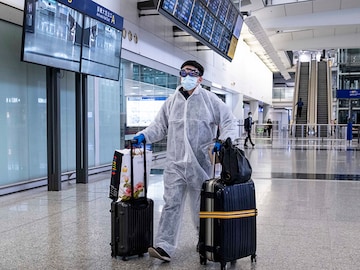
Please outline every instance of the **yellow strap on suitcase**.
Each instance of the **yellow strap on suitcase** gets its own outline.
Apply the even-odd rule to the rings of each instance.
[[[216,211],[210,212],[212,211],[200,211],[199,215],[201,219],[202,218],[208,218],[227,219],[241,218],[248,217],[257,216],[257,209],[249,209],[251,210],[232,211],[226,212]]]

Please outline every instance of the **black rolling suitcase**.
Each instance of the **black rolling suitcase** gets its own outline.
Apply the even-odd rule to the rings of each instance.
[[[251,256],[251,262],[256,261],[256,219],[257,213],[255,197],[255,187],[252,179],[244,183],[229,185],[225,185],[220,178],[215,178],[204,182],[202,188],[201,196],[200,217],[199,245],[200,261],[201,264],[206,264],[208,260],[221,263],[221,269],[225,269],[227,262],[234,262],[238,259],[249,256]]]
[[[144,197],[134,198],[133,159],[133,140],[131,143],[131,175],[130,179],[131,185],[131,198],[127,201],[116,201],[114,195],[114,185],[113,180],[110,189],[110,197],[114,200],[111,204],[111,257],[121,256],[123,260],[127,260],[128,257],[136,255],[143,256],[143,254],[148,252],[148,248],[153,245],[153,211],[154,207],[153,200],[147,197],[147,186],[146,163],[146,156],[145,141],[144,144]],[[114,163],[113,165],[113,172],[114,170]]]

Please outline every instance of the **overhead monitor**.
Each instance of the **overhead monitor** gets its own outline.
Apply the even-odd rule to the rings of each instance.
[[[121,57],[123,18],[111,11],[97,4],[96,2],[87,0],[89,1],[77,1],[84,3],[83,12],[85,14],[84,19],[83,38],[81,62],[81,73],[87,74],[110,79],[115,80],[119,79]],[[71,2],[75,4],[76,0]],[[60,0],[64,2],[68,0]]]
[[[25,0],[24,18],[23,25],[23,33],[22,60],[28,62],[49,66],[72,71],[79,72],[80,68],[82,31],[83,15],[79,12],[54,0]]]
[[[121,49],[122,40],[121,33],[123,26],[123,18],[92,1],[43,0],[25,0],[23,27],[23,39],[21,59],[24,61],[47,66],[115,80],[119,79]]]
[[[230,61],[233,59],[243,23],[243,19],[238,9],[231,0],[186,0],[182,1],[172,0],[160,0],[158,6],[159,13],[163,15],[169,19],[180,28],[190,34],[202,43],[210,48],[225,58]]]
[[[122,39],[121,31],[113,27],[88,16],[85,16],[83,34],[83,43],[81,61],[81,73],[88,74],[105,78],[116,80],[119,78],[121,45]]]

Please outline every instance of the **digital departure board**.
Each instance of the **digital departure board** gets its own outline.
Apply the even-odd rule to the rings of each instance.
[[[240,12],[231,0],[160,0],[158,8],[159,12],[170,20],[180,28],[196,38],[202,43],[225,58],[230,61],[233,59],[243,22],[243,19]]]

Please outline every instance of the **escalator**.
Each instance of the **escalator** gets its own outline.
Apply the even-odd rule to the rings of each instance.
[[[318,70],[317,93],[317,124],[319,124],[318,136],[321,137],[327,137],[327,126],[329,117],[328,112],[328,106],[331,104],[328,104],[328,98],[327,75],[328,77],[327,70],[327,63],[321,60],[318,64]]]
[[[308,101],[309,81],[310,63],[308,62],[301,62],[300,70],[299,83],[299,88],[297,100],[296,103],[301,98],[304,104],[303,108],[302,109],[302,116],[300,117],[296,116],[295,138],[296,137],[305,137],[306,135],[306,130],[305,126],[307,123],[307,115]]]

